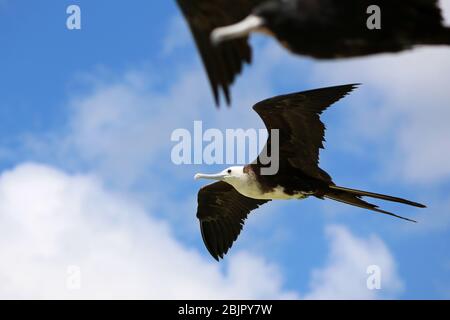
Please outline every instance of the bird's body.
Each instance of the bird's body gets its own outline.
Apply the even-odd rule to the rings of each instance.
[[[298,54],[320,59],[348,58],[381,53],[397,52],[409,49],[418,45],[450,45],[450,29],[444,26],[441,12],[437,1],[427,0],[364,0],[350,1],[328,0],[293,0],[283,1],[273,0],[267,2],[254,10],[254,15],[259,15],[265,20],[264,27],[292,52]],[[379,8],[379,29],[372,29],[368,27],[368,21],[374,12],[367,13],[368,8],[375,5]],[[272,9],[275,13],[270,13]]]
[[[227,102],[231,102],[230,86],[246,64],[251,64],[252,52],[247,39],[252,32],[261,32],[275,37],[278,42],[295,54],[321,59],[351,58],[381,53],[394,53],[409,49],[419,45],[450,45],[450,29],[443,24],[443,16],[437,0],[255,0],[177,0],[189,24],[208,75],[217,106],[222,92]],[[380,29],[367,27],[372,13],[368,8],[375,5],[379,8]]]
[[[284,179],[280,179],[280,175],[273,176],[270,180],[271,184],[265,184],[261,176],[256,174],[253,170],[252,165],[246,165],[248,166],[233,167],[232,169],[234,173],[239,175],[240,179],[232,179],[227,182],[234,187],[240,194],[253,199],[266,200],[281,200],[304,199],[313,193],[302,186],[305,185],[298,176],[285,176]],[[293,189],[288,187],[290,185],[296,187]]]
[[[364,196],[424,208],[421,204],[397,197],[337,186],[329,175],[318,166],[319,158],[319,151],[323,146],[325,127],[320,120],[321,113],[331,105],[342,98],[355,88],[355,84],[314,90],[267,99],[255,105],[254,110],[260,115],[269,131],[278,130],[280,147],[272,146],[270,135],[263,154],[277,154],[279,166],[277,172],[271,175],[264,171],[267,167],[260,155],[256,161],[248,165],[231,167],[217,174],[197,174],[196,179],[202,178],[219,181],[202,188],[199,192],[197,217],[200,221],[201,231],[206,247],[214,258],[223,258],[238,236],[249,213],[260,206],[272,200],[298,200],[313,196],[320,199],[330,199],[358,207],[412,221],[387,211],[381,210],[377,206],[362,200]]]

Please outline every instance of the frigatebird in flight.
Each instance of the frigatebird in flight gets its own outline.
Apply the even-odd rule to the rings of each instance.
[[[444,26],[442,13],[437,0],[312,0],[176,0],[188,22],[202,59],[214,94],[216,105],[220,105],[221,93],[229,106],[231,100],[230,87],[245,64],[250,64],[252,57],[251,47],[248,42],[248,36],[256,31],[272,35],[293,53],[319,59],[347,58],[387,52],[399,52],[420,45],[450,45],[450,28]],[[367,27],[371,16],[368,12],[368,8],[375,5],[380,9],[379,15],[380,29]]]
[[[382,194],[341,187],[335,184],[330,176],[318,166],[319,152],[323,147],[325,127],[320,118],[321,113],[352,91],[358,85],[344,85],[279,96],[257,103],[253,108],[260,116],[269,131],[269,137],[263,153],[272,152],[271,139],[272,130],[278,130],[279,142],[278,155],[279,169],[275,175],[264,175],[263,170],[267,165],[267,161],[261,161],[262,152],[256,161],[249,165],[231,167],[217,174],[196,174],[195,179],[209,179],[218,181],[204,187],[199,191],[197,216],[200,222],[201,233],[206,247],[212,256],[217,260],[226,254],[242,230],[244,222],[251,211],[272,200],[304,199],[311,196],[321,199],[329,199],[410,221],[415,221],[380,209],[375,205],[363,200],[362,197],[368,197],[400,203],[425,209],[424,205],[404,199]]]

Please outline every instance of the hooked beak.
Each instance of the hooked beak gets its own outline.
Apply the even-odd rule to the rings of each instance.
[[[248,36],[250,33],[264,26],[265,22],[263,18],[253,15],[251,15],[246,18],[240,22],[233,25],[217,28],[211,33],[211,40],[214,45],[218,45],[224,41]]]
[[[219,174],[196,174],[194,177],[195,180],[201,179],[205,179],[221,181],[226,175],[221,173]]]

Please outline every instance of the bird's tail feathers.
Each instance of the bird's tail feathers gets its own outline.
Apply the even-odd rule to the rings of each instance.
[[[330,189],[352,194],[358,196],[362,196],[374,198],[388,201],[400,203],[404,204],[421,208],[426,208],[426,206],[422,204],[401,198],[391,196],[387,195],[381,194],[365,191],[354,189],[347,188],[333,185],[329,187]]]
[[[376,212],[388,215],[405,220],[413,222],[417,221],[404,217],[403,217],[387,211],[379,209],[379,207],[373,204],[367,202],[361,199],[361,197],[368,197],[385,200],[393,202],[401,203],[421,208],[425,208],[425,206],[421,204],[404,199],[381,194],[358,190],[341,187],[337,186],[330,186],[324,197],[340,202],[354,206],[370,210]]]

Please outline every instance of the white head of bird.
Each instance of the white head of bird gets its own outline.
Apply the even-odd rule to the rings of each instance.
[[[247,175],[244,171],[244,166],[234,166],[226,169],[219,173],[215,174],[204,174],[200,173],[196,174],[194,178],[197,180],[200,179],[207,179],[211,180],[222,181],[230,184],[233,185],[241,183],[247,180]]]
[[[272,196],[271,194],[263,194],[261,190],[258,182],[254,175],[247,172],[246,171],[244,166],[234,166],[226,169],[219,173],[215,174],[196,174],[194,179],[206,179],[220,181],[224,182],[232,186],[241,194],[247,197],[257,199],[265,199]]]

